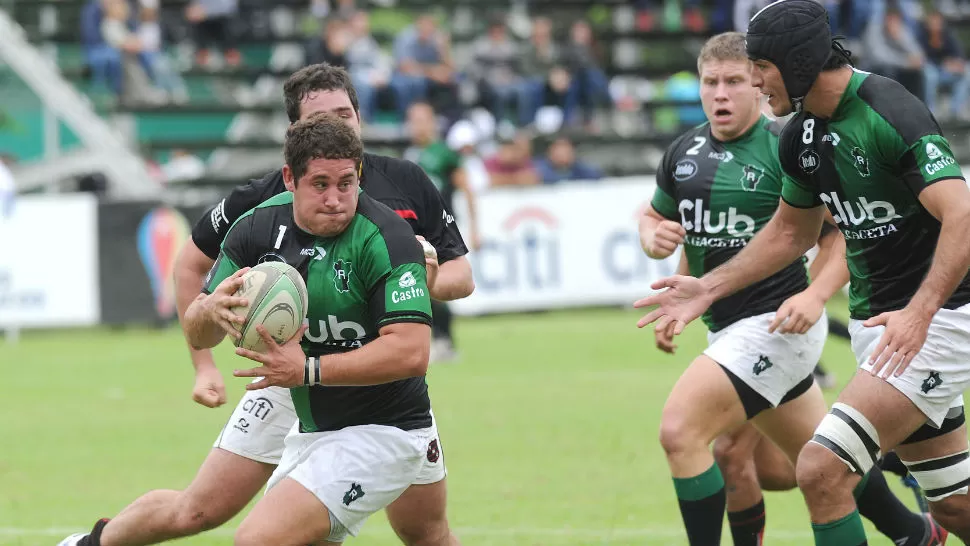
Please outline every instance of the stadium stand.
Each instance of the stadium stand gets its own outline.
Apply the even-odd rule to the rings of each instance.
[[[567,65],[574,87],[588,65],[603,78],[590,77],[584,90],[603,91],[598,100],[570,97],[570,91],[556,93],[555,76],[531,73],[527,70],[549,70],[548,65],[514,65],[511,95],[541,98],[545,108],[507,109],[493,136],[500,138],[518,125],[532,130],[534,154],[541,156],[549,144],[564,135],[574,143],[577,155],[612,177],[652,173],[666,145],[681,130],[704,119],[698,105],[694,58],[705,37],[735,25],[738,10],[755,9],[759,2],[685,2],[651,2],[619,0],[537,0],[502,2],[407,0],[335,1],[333,6],[322,0],[233,0],[221,29],[190,20],[189,0],[163,0],[156,12],[153,0],[124,2],[129,9],[119,14],[135,37],[158,43],[157,51],[139,50],[136,65],[152,68],[152,78],[104,69],[103,0],[0,0],[26,32],[29,41],[54,58],[62,75],[87,95],[99,114],[122,133],[145,158],[162,167],[173,161],[196,166],[174,179],[192,182],[194,187],[220,187],[279,165],[281,139],[287,122],[280,98],[281,83],[289,73],[315,59],[354,62],[347,45],[355,35],[353,11],[366,11],[365,27],[387,60],[383,72],[389,72],[397,42],[422,15],[431,15],[444,35],[455,69],[448,86],[431,101],[444,101],[442,125],[449,126],[476,107],[495,108],[484,74],[495,74],[508,59],[480,59],[481,41],[490,26],[505,26],[513,42],[528,45],[533,19],[547,19],[563,58],[573,55]],[[400,156],[408,145],[395,85],[395,76],[374,86],[374,112],[368,112],[364,135],[370,150]],[[0,70],[0,90],[19,115],[7,114],[8,127],[26,124],[35,128],[45,124],[42,108],[16,77]],[[958,113],[940,115],[960,161],[970,157],[970,117]],[[41,157],[39,142],[25,142],[0,128],[0,149],[27,162]],[[569,49],[584,24],[593,31],[589,55]],[[967,93],[960,80],[938,72],[934,86]],[[967,19],[946,17],[963,42],[970,30]],[[870,37],[850,27],[850,45],[864,48]],[[60,131],[60,144],[68,149],[78,141],[69,129]],[[204,56],[196,46],[201,38],[211,43],[214,31],[216,48]],[[527,80],[537,78],[546,92],[522,91]],[[833,6],[833,14],[858,19],[861,14],[844,14],[848,0]],[[156,23],[161,33],[142,35],[143,28]],[[906,21],[924,42],[916,18]],[[562,124],[563,109],[576,114]],[[868,12],[876,21],[883,13]]]

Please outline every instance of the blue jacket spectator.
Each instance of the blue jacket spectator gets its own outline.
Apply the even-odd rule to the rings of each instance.
[[[927,60],[924,70],[926,90],[925,104],[939,117],[954,117],[965,118],[966,114],[965,108],[970,90],[970,73],[962,45],[952,29],[947,27],[943,16],[938,12],[930,12],[916,35]],[[944,85],[948,85],[952,88],[949,112],[945,114],[937,109],[937,100],[939,88]]]
[[[603,175],[599,168],[576,159],[573,145],[567,138],[561,137],[552,142],[547,151],[546,157],[536,160],[535,165],[543,184],[553,184],[566,181],[578,181],[599,180]]]

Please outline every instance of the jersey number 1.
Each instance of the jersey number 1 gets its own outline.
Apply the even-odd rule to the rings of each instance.
[[[278,236],[276,240],[273,248],[279,250],[287,227],[283,225],[278,226],[279,230]]]
[[[803,123],[803,128],[802,139],[803,143],[807,144],[811,144],[813,140],[814,136],[813,130],[814,132],[815,120],[813,119],[806,119]]]

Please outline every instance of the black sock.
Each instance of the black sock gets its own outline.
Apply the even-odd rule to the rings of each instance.
[[[452,314],[449,307],[446,303],[432,300],[431,304],[433,317],[433,336],[437,339],[447,339],[453,343],[452,334]]]
[[[762,498],[758,503],[749,508],[735,512],[728,512],[728,519],[733,540],[734,546],[761,546],[763,539],[766,518],[764,501]]]
[[[78,542],[78,546],[101,546],[100,540],[101,534],[104,528],[110,520],[104,517],[95,524],[90,534],[83,538]]]
[[[910,511],[891,491],[879,467],[873,467],[856,489],[856,501],[860,514],[874,524],[879,532],[895,541],[905,538],[912,539],[905,544],[918,544],[924,536],[926,523],[921,516]]]
[[[719,546],[726,504],[726,495],[723,478],[717,465],[713,464],[711,468],[699,475],[691,478],[674,478],[674,484],[690,546]]]
[[[829,317],[829,335],[833,335],[842,339],[849,340],[850,336],[847,324],[837,319]]]

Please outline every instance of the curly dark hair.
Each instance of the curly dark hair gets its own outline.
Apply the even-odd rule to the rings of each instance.
[[[356,91],[348,73],[344,68],[324,63],[308,65],[292,74],[284,84],[284,96],[286,112],[290,122],[294,124],[300,117],[300,107],[302,102],[312,93],[324,91],[333,91],[342,90],[346,92],[355,112],[359,115],[359,103]]]
[[[353,159],[359,169],[363,155],[363,144],[357,133],[338,117],[328,113],[319,112],[302,121],[297,121],[288,128],[284,145],[284,159],[293,174],[295,185],[306,172],[309,162],[315,159]]]

